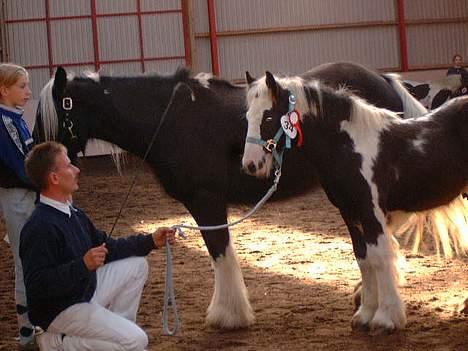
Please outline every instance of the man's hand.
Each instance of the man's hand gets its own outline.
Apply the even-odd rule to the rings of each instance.
[[[160,227],[162,228],[159,228],[152,234],[155,245],[159,248],[160,247],[164,247],[166,244],[166,240],[172,245],[175,241],[175,229],[173,229],[165,227]]]
[[[101,245],[96,247],[91,248],[84,256],[83,259],[85,264],[89,271],[94,271],[98,269],[99,267],[103,266],[108,252],[105,242]]]

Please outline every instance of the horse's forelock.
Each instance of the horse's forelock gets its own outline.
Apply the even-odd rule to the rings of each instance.
[[[313,101],[308,101],[305,91],[306,87],[306,83],[301,77],[295,76],[289,77],[282,77],[276,78],[277,82],[281,88],[287,90],[291,93],[296,97],[296,103],[295,108],[299,113],[302,120],[305,115],[315,111],[315,106],[310,104]],[[312,82],[308,84],[313,84]]]
[[[46,141],[53,140],[57,140],[58,128],[58,117],[54,102],[52,91],[53,89],[54,79],[51,79],[43,88],[40,94],[40,110],[44,131],[44,136]]]

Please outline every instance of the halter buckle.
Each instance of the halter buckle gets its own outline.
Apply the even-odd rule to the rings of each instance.
[[[73,106],[73,102],[72,98],[68,97],[64,97],[62,101],[62,108],[67,111],[71,111]]]
[[[267,152],[272,153],[276,149],[277,145],[276,141],[272,139],[269,139],[264,146],[264,148]]]

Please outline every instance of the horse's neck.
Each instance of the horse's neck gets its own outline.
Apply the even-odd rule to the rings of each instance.
[[[203,124],[210,128],[221,129],[214,134],[223,139],[223,143],[229,144],[243,145],[246,125],[241,120],[242,111],[245,111],[245,93],[243,89],[222,83],[218,86],[214,86],[209,89],[198,85],[192,81],[191,85],[194,90],[194,101],[189,102],[195,106],[189,106],[176,113],[185,114],[181,116],[175,116],[171,107],[157,136],[155,146],[161,145],[160,140],[169,137],[165,134],[171,133],[171,138],[183,135],[192,138],[191,127],[194,123]],[[161,92],[156,89],[151,98],[152,104],[148,101],[143,101],[137,106],[131,106],[120,100],[119,106],[128,106],[123,110],[114,105],[117,117],[106,117],[101,119],[92,132],[92,137],[104,140],[114,144],[141,157],[146,153],[147,148],[155,134],[168,103],[171,97],[172,89],[175,84],[171,87],[166,86]],[[179,118],[183,128],[172,128],[172,123]],[[180,107],[179,101],[173,101],[173,107]],[[205,123],[208,119],[219,122],[213,123]],[[223,123],[219,123],[221,119]]]
[[[160,78],[155,77],[155,81],[147,80],[142,82],[140,87],[138,83],[132,82],[138,87],[134,90],[129,86],[129,92],[122,93],[123,87],[117,88],[110,78],[106,85],[110,93],[116,96],[108,95],[112,102],[107,106],[103,106],[104,114],[96,116],[97,122],[91,124],[90,137],[105,140],[118,146],[139,156],[143,155],[160,121],[163,112],[169,100],[170,93],[175,83],[171,82],[163,83]],[[162,84],[166,84],[163,89]]]

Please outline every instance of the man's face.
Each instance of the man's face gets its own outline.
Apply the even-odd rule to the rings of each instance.
[[[458,68],[460,68],[461,67],[463,63],[463,59],[459,56],[455,57],[454,62],[454,66]]]
[[[10,107],[23,107],[27,102],[30,98],[32,94],[29,85],[29,81],[28,77],[24,75],[20,75],[16,83],[9,87],[2,86],[1,88],[2,102],[6,105]]]
[[[66,195],[71,195],[79,188],[78,183],[78,177],[80,172],[79,168],[75,167],[70,161],[70,160],[65,152],[60,152],[56,157],[55,162],[55,166],[52,172],[52,177],[54,184],[58,186],[62,193]]]

